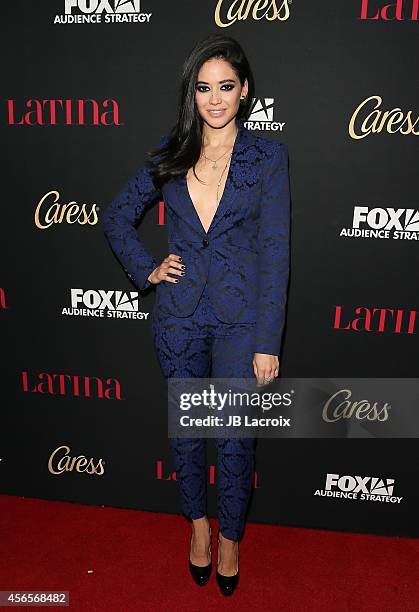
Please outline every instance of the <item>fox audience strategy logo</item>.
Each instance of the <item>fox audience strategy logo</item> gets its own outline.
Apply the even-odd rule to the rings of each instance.
[[[248,119],[245,123],[246,128],[250,130],[277,131],[283,131],[286,122],[280,122],[274,121],[274,98],[255,98],[252,102],[252,108]]]
[[[315,489],[314,496],[341,498],[345,499],[400,504],[403,497],[393,496],[395,480],[387,478],[383,479],[378,477],[366,476],[363,477],[359,476],[343,475],[328,473],[326,477],[325,489]]]
[[[353,208],[352,227],[345,227],[340,230],[340,237],[356,238],[385,239],[404,240],[419,241],[419,210],[412,208],[405,208],[356,206]]]
[[[105,317],[116,319],[146,320],[149,316],[150,312],[140,312],[139,309],[138,291],[132,291],[127,292],[119,290],[84,290],[80,288],[72,288],[70,291],[71,307],[62,307],[61,315],[101,318]]]
[[[140,0],[64,0],[64,14],[55,14],[53,24],[99,24],[103,23],[107,24],[130,23],[149,23],[151,19],[152,13],[147,13],[141,12]]]

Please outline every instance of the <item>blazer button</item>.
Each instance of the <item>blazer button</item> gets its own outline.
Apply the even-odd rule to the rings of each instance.
[[[206,247],[210,244],[209,243],[208,239],[204,238],[202,242],[204,247]]]

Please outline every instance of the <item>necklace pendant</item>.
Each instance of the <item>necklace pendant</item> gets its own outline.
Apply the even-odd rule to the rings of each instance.
[[[216,160],[214,161],[213,162],[212,168],[215,169],[217,168],[217,162]]]

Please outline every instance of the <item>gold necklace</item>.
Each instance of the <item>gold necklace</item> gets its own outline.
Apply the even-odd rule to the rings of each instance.
[[[230,160],[229,160],[228,160],[222,172],[219,180],[217,184],[216,203],[219,204],[219,198],[218,200],[219,193],[219,189],[221,182],[222,177],[227,167]],[[232,155],[232,151],[230,154],[230,158],[231,160]]]
[[[228,153],[226,152],[218,158],[215,160],[213,160],[207,157],[205,153],[205,150],[203,150],[203,155],[205,159],[206,160],[211,161],[213,165],[212,164],[212,169],[217,169],[217,161],[218,161]],[[237,137],[238,132],[236,130],[236,139]],[[234,144],[233,147],[231,148],[234,148]],[[230,155],[231,157],[231,154]]]
[[[227,167],[229,162],[232,157],[233,152],[231,152],[230,155],[230,159],[229,159],[224,167],[219,179],[217,183],[216,200],[216,204],[218,205],[220,200],[219,199],[219,188],[221,184],[221,180],[224,173]]]
[[[218,159],[214,160],[211,159],[206,156],[205,152],[203,152],[204,158],[209,161],[213,163],[212,168],[215,169],[219,166],[217,166],[217,161],[218,161],[228,153],[226,152],[221,156]]]

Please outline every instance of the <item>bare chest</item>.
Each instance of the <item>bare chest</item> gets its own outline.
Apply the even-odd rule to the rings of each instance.
[[[196,165],[195,170],[199,180],[195,176],[191,167],[188,171],[186,177],[189,196],[204,229],[207,232],[218,207],[219,202],[222,198],[228,174],[231,159],[229,157],[227,162],[217,163],[217,167],[213,168],[213,164],[209,161],[201,163],[201,161]]]

